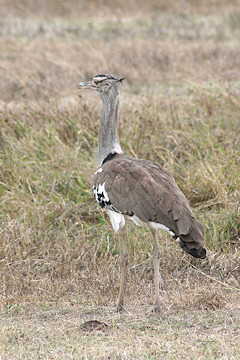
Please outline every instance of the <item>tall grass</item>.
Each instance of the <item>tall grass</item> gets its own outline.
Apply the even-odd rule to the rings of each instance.
[[[0,290],[2,306],[39,299],[60,299],[76,293],[83,302],[104,303],[116,298],[116,284],[118,277],[118,244],[106,216],[94,201],[91,190],[91,178],[97,167],[96,153],[98,128],[101,105],[98,99],[90,94],[78,95],[74,84],[100,72],[111,72],[128,78],[122,90],[121,105],[120,139],[125,153],[138,157],[155,160],[170,170],[192,205],[195,214],[206,228],[205,244],[208,250],[208,258],[201,263],[184,255],[165,233],[160,235],[162,258],[161,267],[166,288],[174,288],[177,277],[188,285],[193,269],[199,269],[199,279],[194,278],[199,285],[205,274],[228,286],[239,287],[239,232],[239,120],[240,114],[239,81],[239,48],[238,43],[240,28],[236,24],[236,12],[233,3],[206,15],[203,7],[197,10],[189,3],[188,14],[182,14],[176,2],[172,1],[177,17],[162,3],[155,14],[147,7],[146,13],[129,10],[132,17],[126,17],[126,8],[119,5],[121,22],[113,16],[107,23],[104,18],[94,16],[87,22],[73,13],[73,1],[70,13],[61,5],[57,18],[37,18],[33,8],[29,8],[29,14],[21,13],[15,8],[10,18],[0,19],[1,41],[5,48],[1,55],[2,65],[1,72],[0,165],[0,237]],[[151,239],[146,229],[128,229],[132,289],[137,278],[150,280],[152,276],[150,256],[152,250]],[[142,282],[145,287],[151,292],[148,283]],[[45,4],[41,9],[46,12]]]

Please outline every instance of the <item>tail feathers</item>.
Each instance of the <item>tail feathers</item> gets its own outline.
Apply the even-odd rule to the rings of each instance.
[[[173,237],[184,251],[189,254],[196,258],[199,258],[204,259],[206,256],[206,251],[204,247],[203,247],[201,243],[187,243],[187,244],[183,241],[177,236],[173,236]]]
[[[191,224],[185,232],[179,230],[179,228],[178,227],[178,232],[173,235],[173,237],[178,243],[183,250],[194,257],[204,259],[206,256],[206,251],[201,242],[204,238],[204,228],[202,224],[198,221],[195,218],[191,217]]]

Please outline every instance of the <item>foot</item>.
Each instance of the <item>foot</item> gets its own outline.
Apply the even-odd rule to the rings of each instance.
[[[157,313],[161,312],[162,308],[160,303],[157,303],[146,312],[151,313]]]
[[[119,303],[119,305],[118,303],[116,308],[118,313],[122,313],[127,311],[126,310],[123,305],[124,304]]]

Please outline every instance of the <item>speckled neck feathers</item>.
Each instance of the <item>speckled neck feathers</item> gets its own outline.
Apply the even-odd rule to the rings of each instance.
[[[123,153],[118,139],[118,128],[119,106],[119,93],[117,92],[111,96],[101,96],[103,104],[103,108],[100,122],[98,144],[98,157],[100,165],[101,165],[104,159],[111,153]]]

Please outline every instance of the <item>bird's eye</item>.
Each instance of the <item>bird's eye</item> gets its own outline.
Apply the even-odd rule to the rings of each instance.
[[[100,82],[96,79],[94,79],[95,86],[96,85],[100,84],[98,83]]]

